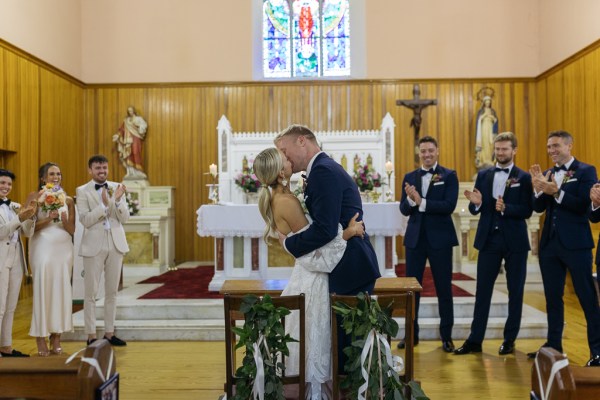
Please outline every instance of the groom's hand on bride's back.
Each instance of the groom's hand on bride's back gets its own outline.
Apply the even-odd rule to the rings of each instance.
[[[344,240],[348,240],[354,236],[358,236],[359,237],[364,238],[365,229],[363,221],[356,221],[359,216],[358,211],[354,216],[349,222],[348,226],[344,232]]]

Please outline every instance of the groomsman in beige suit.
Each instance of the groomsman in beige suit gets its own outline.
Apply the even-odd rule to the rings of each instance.
[[[106,180],[109,172],[107,158],[102,155],[93,155],[88,162],[88,171],[92,178],[90,182],[77,188],[76,203],[80,221],[84,228],[79,254],[83,257],[84,277],[84,309],[85,329],[88,336],[87,345],[93,343],[96,339],[96,312],[95,303],[102,272],[105,276],[105,289],[104,312],[105,331],[104,338],[114,346],[125,346],[126,342],[115,336],[116,299],[122,267],[123,257],[129,250],[122,224],[129,219],[129,213],[125,198],[126,189],[124,185]]]
[[[20,234],[30,237],[34,231],[37,202],[33,200],[23,207],[8,198],[15,175],[10,171],[0,168],[0,357],[28,357],[30,356],[12,348],[12,331],[14,314],[18,300],[25,266],[23,249],[20,239]]]

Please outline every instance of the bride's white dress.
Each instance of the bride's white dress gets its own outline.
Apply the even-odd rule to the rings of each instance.
[[[326,245],[297,259],[287,286],[281,296],[305,293],[306,323],[306,382],[310,385],[306,393],[311,399],[318,400],[326,396],[326,385],[331,379],[331,335],[328,278],[328,273],[333,270],[343,255],[346,247],[346,241],[342,238],[343,230],[339,225],[337,237]],[[298,374],[298,366],[299,348],[297,342],[289,345],[290,354],[286,361],[286,374]],[[299,325],[299,318],[296,311],[286,319],[286,332],[298,339]],[[288,237],[301,232],[308,228],[308,224],[298,232],[290,233]]]
[[[29,243],[29,257],[33,278],[33,308],[31,326],[29,335],[36,337],[46,337],[51,333],[60,333],[72,331],[72,294],[71,279],[74,249],[71,236],[63,227],[61,222],[51,222],[45,227],[34,233]],[[38,209],[38,218],[46,218],[48,213]],[[63,207],[58,212],[68,211],[67,207]]]

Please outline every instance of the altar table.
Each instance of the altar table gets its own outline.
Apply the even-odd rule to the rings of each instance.
[[[228,204],[226,205],[202,205],[197,212],[197,232],[199,236],[215,236],[215,274],[209,286],[210,291],[219,291],[226,279],[254,279],[258,280],[285,279],[290,277],[293,261],[285,266],[269,266],[269,248],[262,239],[265,225],[256,204]],[[398,202],[364,203],[363,207],[365,227],[377,256],[381,277],[396,277],[394,268],[397,263],[395,236],[404,234],[406,227],[406,218],[401,215]]]

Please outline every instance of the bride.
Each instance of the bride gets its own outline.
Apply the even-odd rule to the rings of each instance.
[[[331,344],[328,275],[335,267],[341,258],[346,248],[346,241],[352,237],[364,235],[364,224],[356,221],[357,213],[344,231],[339,225],[337,237],[323,247],[296,259],[290,279],[282,295],[305,294],[306,321],[306,341],[309,345],[306,350],[306,380],[311,399],[320,400],[327,392],[326,384],[331,380]],[[291,164],[277,148],[268,148],[257,155],[253,165],[254,172],[261,183],[259,202],[259,209],[266,224],[264,239],[267,245],[269,236],[277,231],[288,236],[299,233],[308,228],[310,223],[305,214],[299,201],[289,189],[289,179],[292,174]],[[290,353],[286,367],[287,374],[298,374],[297,370],[299,351],[297,342],[289,345]],[[286,331],[293,335],[297,332],[299,323],[297,315],[286,322]]]

